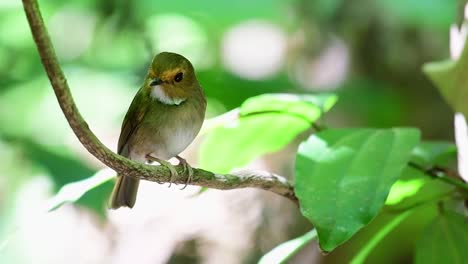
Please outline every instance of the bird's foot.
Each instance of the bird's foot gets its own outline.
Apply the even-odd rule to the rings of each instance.
[[[183,171],[188,173],[188,177],[186,182],[184,186],[181,190],[185,189],[190,182],[191,182],[193,175],[193,170],[192,168],[185,159],[179,156],[176,156],[179,162],[179,165],[182,165],[184,169],[185,170]]]
[[[169,169],[171,175],[170,178],[169,185],[168,187],[170,188],[174,178],[178,176],[178,174],[175,168],[172,164],[167,161],[152,156],[148,154],[147,156],[146,154],[146,159],[153,162],[157,162],[168,169]]]

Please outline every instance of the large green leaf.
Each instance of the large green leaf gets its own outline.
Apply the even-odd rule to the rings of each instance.
[[[318,233],[320,247],[325,251],[330,251],[347,240],[374,218],[383,205],[391,187],[398,178],[409,159],[411,151],[419,143],[419,131],[415,129],[403,128],[396,128],[392,129],[357,129],[327,130],[311,136],[307,141],[301,144],[298,151],[295,168],[296,176],[295,189],[300,202],[302,214],[314,224]]]
[[[468,252],[467,248],[468,242],[468,218],[453,212],[444,212],[435,219],[433,223],[428,226],[422,235],[416,247],[415,263],[427,264],[446,263],[457,264],[468,263]]]
[[[329,110],[336,101],[336,95],[320,95],[316,96],[308,95],[276,94],[267,94],[248,99],[240,108],[240,118],[216,128],[208,134],[201,147],[200,167],[222,173],[226,173],[235,168],[243,167],[262,154],[278,151],[293,140],[299,134],[307,130],[321,115],[325,111]]]

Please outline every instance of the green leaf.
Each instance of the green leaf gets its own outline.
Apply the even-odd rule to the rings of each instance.
[[[319,95],[315,96],[309,95],[266,94],[255,97],[249,99],[241,106],[238,119],[215,128],[209,133],[202,144],[200,152],[200,167],[221,173],[227,173],[234,169],[243,167],[261,155],[279,150],[295,139],[297,135],[307,130],[321,115],[325,111],[329,110],[336,101],[336,95]]]
[[[428,166],[426,167],[437,165],[443,166],[450,162],[456,161],[457,157],[457,148],[455,144],[448,142],[427,141],[425,142],[421,142],[418,146],[413,149],[411,156],[411,160],[421,166]]]
[[[76,202],[80,200],[83,196],[83,195],[107,182],[111,179],[115,177],[115,172],[108,168],[99,171],[94,175],[86,179],[79,181],[70,183],[63,186],[55,196],[50,199],[47,207],[49,212],[55,210],[61,206],[66,203]]]
[[[416,194],[422,188],[425,183],[425,180],[421,178],[416,178],[414,179],[404,180],[400,179],[392,185],[390,192],[387,197],[385,204],[388,205],[395,205],[399,203],[406,198],[410,197]]]
[[[393,185],[386,201],[389,211],[402,211],[419,206],[423,204],[434,203],[453,192],[457,189],[453,186],[445,183],[441,181],[427,176],[421,171],[409,166],[407,166],[402,173],[399,180]]]
[[[437,217],[432,224],[428,226],[416,245],[415,264],[447,263],[456,264],[467,263],[468,259],[468,252],[467,248],[468,242],[468,219],[456,213],[447,211]]]
[[[421,171],[408,166],[403,172],[400,178],[392,187],[385,204],[391,206],[395,210],[401,210],[401,208],[409,208],[420,204],[426,201],[437,200],[449,193],[453,189],[452,187],[428,177]],[[442,166],[450,166],[457,160],[457,148],[453,143],[445,142],[435,142],[422,142],[414,148],[411,154],[411,161],[423,167]]]
[[[374,218],[384,204],[391,187],[398,178],[409,159],[411,151],[419,143],[419,131],[415,129],[403,128],[396,128],[392,129],[357,129],[327,130],[311,136],[308,140],[300,145],[296,159],[295,171],[296,178],[295,187],[300,203],[302,214],[313,223],[318,233],[320,247],[325,251],[330,251],[347,240]]]
[[[411,211],[407,211],[403,213],[396,216],[377,232],[365,245],[352,260],[350,264],[358,264],[363,263],[371,251],[376,247],[379,242],[395,228],[405,219],[413,212]]]
[[[468,116],[468,104],[466,103],[468,100],[468,74],[466,74],[466,70],[468,67],[468,41],[466,41],[461,55],[459,59],[455,61],[453,60],[448,60],[440,62],[436,62],[428,63],[423,66],[423,70],[437,87],[439,91],[455,112],[460,112],[467,116]],[[465,29],[468,25],[464,25]]]
[[[61,147],[56,150],[49,148],[26,139],[18,138],[12,138],[12,140],[16,140],[24,146],[26,156],[35,164],[46,171],[54,183],[54,187],[58,190],[63,188],[69,184],[73,184],[90,179],[90,175],[94,175],[96,171],[82,163],[67,150]],[[100,216],[104,216],[105,210],[105,203],[112,188],[112,183],[108,182],[108,183],[100,185],[94,189],[88,190],[86,195],[80,199],[73,201],[77,204],[92,210]]]
[[[306,245],[317,237],[317,233],[315,229],[314,229],[299,237],[289,241],[283,243],[277,246],[265,255],[259,260],[258,264],[280,263],[284,263],[297,253],[301,249]]]
[[[307,120],[315,120],[324,112],[328,111],[337,101],[337,97],[331,94],[309,95],[281,94],[265,94],[248,99],[241,105],[240,114],[242,116],[265,112],[273,112],[286,113],[302,117]]]

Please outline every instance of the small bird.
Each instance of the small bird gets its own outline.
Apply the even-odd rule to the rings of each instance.
[[[204,119],[206,107],[206,99],[203,91],[196,77],[193,66],[189,60],[179,54],[168,52],[163,52],[155,55],[143,84],[134,98],[124,119],[118,144],[118,153],[132,160],[143,163],[155,161],[168,168],[171,172],[171,182],[177,174],[176,170],[167,160],[175,156],[189,175],[187,183],[189,182],[193,173],[189,164],[182,158],[178,156],[194,139],[200,130]],[[139,179],[126,176],[117,176],[117,180],[110,198],[109,207],[115,209],[122,207],[132,208],[135,203],[139,183]]]

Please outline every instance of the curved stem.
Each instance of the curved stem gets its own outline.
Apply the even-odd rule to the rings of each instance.
[[[106,165],[122,175],[158,182],[169,182],[170,178],[170,173],[168,169],[162,166],[151,166],[142,164],[132,161],[113,152],[103,145],[90,129],[88,125],[79,112],[75,104],[69,87],[64,74],[60,66],[52,44],[40,12],[38,4],[36,0],[23,0],[23,5],[42,63],[47,74],[60,106],[70,126],[77,137],[82,144],[89,152]],[[250,171],[246,171],[230,174],[217,174],[209,171],[193,168],[193,178],[190,184],[223,190],[250,187],[258,188],[270,191],[283,196],[298,204],[297,196],[295,196],[293,186],[283,177],[268,172]],[[184,184],[188,176],[183,170],[183,166],[176,166],[179,177],[172,182],[177,183]]]

